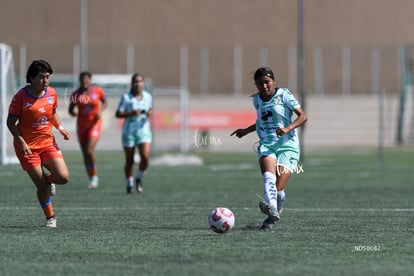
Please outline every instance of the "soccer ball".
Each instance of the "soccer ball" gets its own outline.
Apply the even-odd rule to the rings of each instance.
[[[223,207],[219,207],[214,209],[210,212],[209,219],[208,218],[210,228],[215,232],[218,233],[223,234],[227,233],[232,230],[235,224],[235,217],[231,210],[228,209]]]

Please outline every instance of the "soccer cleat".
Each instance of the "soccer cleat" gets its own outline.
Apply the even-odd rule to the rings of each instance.
[[[92,176],[90,179],[88,186],[89,189],[94,189],[98,188],[99,182],[98,176],[94,175],[96,176]]]
[[[136,178],[136,191],[139,193],[143,193],[144,191],[143,187],[142,182],[141,180]]]
[[[259,203],[259,207],[261,211],[261,212],[270,217],[276,221],[280,219],[280,215],[276,210],[272,210],[272,209],[266,202],[262,201]]]
[[[48,219],[47,220],[46,224],[45,226],[49,228],[56,228],[57,224],[57,220],[54,216]]]
[[[56,194],[56,185],[52,183],[49,185],[49,192],[50,196],[55,196]]]
[[[131,194],[132,192],[132,188],[134,187],[128,186],[126,188],[126,192],[127,194]]]
[[[275,224],[276,220],[270,216],[268,217],[264,220],[262,224],[261,229],[265,230],[269,230],[272,229]]]

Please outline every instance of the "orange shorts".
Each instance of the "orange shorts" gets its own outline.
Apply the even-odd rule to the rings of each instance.
[[[27,171],[32,169],[40,165],[45,161],[57,158],[63,158],[62,152],[56,144],[51,145],[43,148],[37,149],[32,149],[31,148],[32,154],[28,155],[24,155],[20,150],[20,149],[15,143],[14,146],[16,155],[19,160],[23,170]]]
[[[99,119],[93,126],[89,128],[77,128],[77,134],[79,143],[83,144],[84,143],[89,139],[92,138],[98,140],[101,134],[101,127],[102,123]]]

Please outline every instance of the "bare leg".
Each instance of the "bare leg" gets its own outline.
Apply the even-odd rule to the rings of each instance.
[[[49,170],[51,174],[52,182],[56,184],[62,184],[60,185],[66,184],[69,180],[69,172],[65,162],[63,158],[53,158],[55,159],[51,159],[44,162],[45,167]]]
[[[50,202],[49,187],[49,182],[46,175],[43,170],[42,166],[40,165],[28,171],[27,172],[29,176],[35,185],[37,189],[37,197],[42,208],[45,216],[48,219],[54,217],[54,213],[51,201]]]
[[[267,171],[275,175],[276,175],[276,160],[273,158],[269,156],[261,156],[259,160],[260,167],[261,169],[261,173],[263,174]]]
[[[125,164],[124,169],[125,177],[128,178],[133,176],[133,172],[134,158],[135,148],[133,147],[124,147],[125,159]]]
[[[93,138],[90,138],[86,140],[86,142],[81,144],[81,148],[84,160],[85,167],[89,178],[93,176],[97,175],[96,168],[96,160],[94,151],[98,140]]]
[[[140,159],[139,170],[141,171],[146,171],[149,165],[149,161],[151,149],[151,144],[149,143],[142,143],[138,145],[139,155],[140,153]]]
[[[139,171],[137,172],[136,177],[136,189],[138,193],[142,193],[144,191],[143,187],[142,182],[143,177],[149,165],[149,161],[151,148],[151,144],[149,143],[142,143],[137,146],[139,151],[140,157]]]

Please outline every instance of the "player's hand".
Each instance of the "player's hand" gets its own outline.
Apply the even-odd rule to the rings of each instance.
[[[64,140],[69,140],[70,138],[70,134],[67,130],[63,129],[60,129],[59,131],[62,136],[63,136]]]
[[[276,134],[279,136],[281,136],[286,134],[291,130],[288,128],[279,128],[276,130]]]
[[[15,138],[17,143],[18,143],[20,152],[25,155],[29,155],[32,154],[31,150],[23,138],[24,137],[19,136]]]
[[[143,112],[139,109],[133,111],[133,113],[134,111],[133,116],[138,116]]]
[[[246,130],[247,129],[239,129],[235,130],[233,133],[229,134],[232,136],[235,135],[239,138],[241,138],[247,134],[248,134]]]
[[[31,150],[24,140],[22,141],[20,141],[20,150],[24,155],[28,155],[32,154]]]

